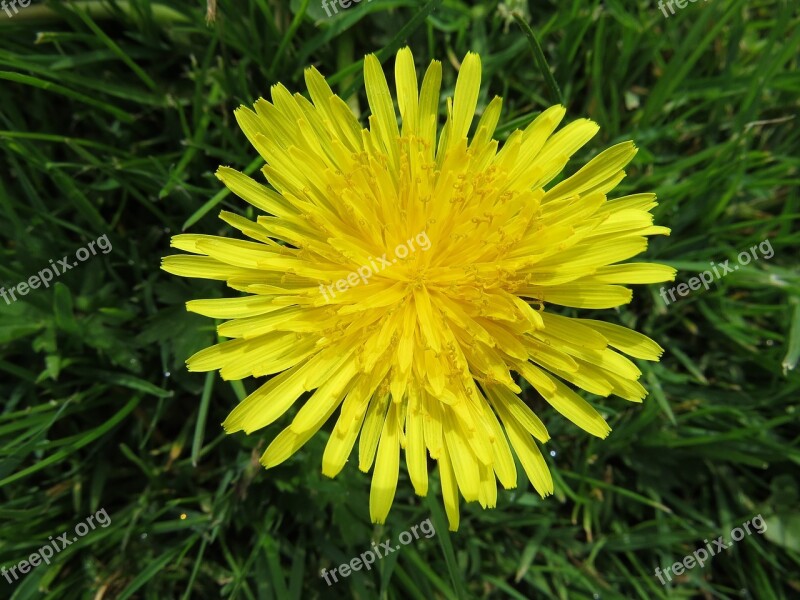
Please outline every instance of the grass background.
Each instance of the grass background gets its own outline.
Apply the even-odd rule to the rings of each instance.
[[[0,565],[10,567],[102,507],[112,525],[96,529],[12,585],[0,577],[0,598],[237,598],[250,599],[351,598],[740,598],[764,600],[800,597],[800,436],[796,363],[800,352],[798,144],[800,14],[791,0],[714,0],[690,5],[666,19],[653,1],[591,0],[469,3],[458,0],[372,0],[329,20],[315,0],[219,0],[207,26],[206,6],[196,1],[34,3],[11,18],[0,12],[0,280],[8,288],[105,233],[114,247],[0,310]],[[517,490],[500,493],[496,511],[463,504],[460,531],[448,533],[436,484],[427,499],[416,498],[403,470],[389,522],[377,528],[368,519],[369,478],[350,463],[335,481],[322,477],[319,467],[327,433],[319,434],[291,460],[266,473],[256,459],[289,418],[252,436],[224,436],[219,423],[255,382],[224,383],[214,374],[187,374],[183,360],[214,340],[213,322],[184,311],[186,299],[221,296],[222,284],[172,277],[158,269],[173,233],[186,231],[233,235],[215,215],[221,209],[244,211],[212,175],[219,163],[254,172],[261,164],[233,120],[232,109],[267,94],[277,81],[303,92],[302,69],[314,63],[358,112],[366,106],[360,71],[363,55],[373,51],[390,66],[397,48],[409,44],[420,66],[437,57],[445,63],[443,95],[451,95],[459,61],[469,49],[482,53],[484,72],[479,110],[496,94],[505,97],[501,139],[556,101],[522,31],[509,14],[520,9],[537,35],[568,110],[568,119],[590,116],[602,130],[567,169],[572,173],[605,146],[632,138],[641,149],[618,193],[657,191],[657,223],[672,227],[672,237],[652,241],[648,256],[679,268],[679,282],[768,238],[776,252],[666,307],[654,286],[636,286],[633,303],[617,311],[597,311],[592,316],[632,326],[654,338],[667,350],[661,363],[641,365],[650,394],[642,406],[611,398],[598,402],[614,430],[604,442],[589,437],[527,393],[554,438],[544,449],[556,482],[556,495],[542,502],[523,478]],[[329,588],[318,573],[332,568],[429,517],[438,531]],[[760,513],[769,527],[662,587],[653,573]]]

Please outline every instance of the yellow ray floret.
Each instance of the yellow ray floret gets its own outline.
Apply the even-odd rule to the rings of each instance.
[[[254,221],[224,210],[220,217],[248,240],[191,234],[175,235],[171,246],[188,253],[165,257],[162,269],[180,276],[221,280],[245,296],[189,301],[187,310],[222,321],[217,330],[224,340],[187,360],[190,371],[219,370],[224,379],[271,376],[233,410],[223,424],[226,432],[253,432],[276,422],[306,393],[290,424],[271,443],[260,460],[267,469],[286,460],[336,415],[322,458],[322,473],[335,478],[357,447],[359,470],[373,470],[369,509],[373,522],[384,523],[394,500],[402,461],[415,492],[423,497],[429,490],[429,458],[437,463],[440,486],[451,529],[459,527],[459,497],[487,508],[497,505],[497,480],[507,489],[518,485],[515,454],[534,489],[543,497],[553,493],[553,480],[538,445],[550,439],[544,422],[519,395],[525,379],[552,409],[592,435],[606,437],[611,429],[596,408],[574,389],[639,402],[646,396],[637,366],[629,359],[658,360],[663,350],[646,336],[610,322],[561,316],[557,307],[600,309],[617,307],[632,300],[629,284],[650,284],[674,279],[675,270],[661,264],[626,262],[646,250],[649,236],[670,233],[653,222],[654,194],[643,193],[609,200],[638,149],[627,141],[601,152],[574,174],[547,188],[569,161],[599,130],[595,123],[581,118],[558,129],[567,111],[561,106],[550,107],[501,145],[492,137],[501,115],[502,99],[493,98],[475,123],[481,84],[481,60],[472,52],[463,59],[441,132],[438,126],[442,67],[433,60],[419,84],[412,54],[406,47],[397,54],[394,71],[396,105],[379,59],[368,55],[363,64],[370,115],[365,129],[314,67],[305,72],[309,98],[273,85],[270,99],[236,110],[236,118],[247,138],[266,162],[261,183],[227,166],[216,174],[233,193],[262,213]]]

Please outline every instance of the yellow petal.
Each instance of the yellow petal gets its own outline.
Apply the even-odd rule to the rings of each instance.
[[[550,189],[543,198],[543,203],[577,195],[585,194],[592,189],[601,185],[607,180],[613,177],[630,162],[637,153],[637,149],[632,142],[623,142],[607,149],[600,153],[576,173],[567,179]]]
[[[363,472],[367,472],[371,467],[374,460],[377,447],[386,418],[387,412],[387,406],[389,406],[389,393],[375,396],[372,399],[369,406],[359,440],[359,469]]]
[[[511,415],[507,407],[499,402],[496,408],[505,427],[512,445],[529,479],[536,490],[543,497],[552,494],[554,490],[552,476],[538,448],[531,437]]]
[[[557,379],[542,371],[541,374],[552,382],[555,386],[555,392],[544,389],[539,391],[549,404],[568,419],[589,433],[604,439],[611,430],[600,414],[584,400],[573,391]]]
[[[419,100],[419,115],[420,123],[419,128],[420,136],[426,145],[428,160],[432,159],[435,151],[439,99],[442,76],[441,62],[434,60],[430,64],[423,79]]]
[[[516,487],[517,481],[516,466],[504,432],[494,413],[486,401],[482,403],[484,414],[484,418],[489,428],[491,436],[492,454],[493,458],[492,463],[493,469],[501,483],[505,489],[512,489]]]
[[[541,287],[531,286],[527,295],[541,301],[568,307],[601,309],[602,308],[613,308],[630,302],[632,298],[632,291],[624,286],[572,283],[561,285],[549,287]]]
[[[467,134],[474,115],[480,90],[481,72],[481,62],[478,54],[469,52],[462,63],[456,83],[453,105],[453,121],[450,133],[450,143],[452,144]]]
[[[403,125],[403,136],[416,135],[418,131],[418,86],[413,57],[410,48],[406,47],[398,51],[395,66],[395,77],[398,103]]]
[[[384,523],[393,501],[397,486],[400,448],[398,414],[399,409],[397,404],[391,403],[381,433],[374,473],[372,479],[370,494],[370,518],[375,523]]]
[[[658,361],[665,350],[647,336],[622,326],[601,321],[586,319],[579,319],[580,322],[600,333],[608,340],[610,345],[627,354],[636,358],[653,361]]]
[[[289,218],[299,213],[291,206],[286,197],[279,194],[260,184],[251,178],[231,168],[222,166],[217,170],[216,175],[233,193],[260,210],[266,213]]]
[[[364,75],[366,92],[371,111],[377,125],[377,132],[381,141],[383,150],[388,154],[391,164],[397,165],[398,153],[397,141],[399,137],[399,131],[392,99],[384,73],[379,61],[373,53],[364,58]]]
[[[443,449],[438,461],[440,478],[442,489],[442,494],[450,531],[457,531],[460,519],[458,489],[455,476],[451,462],[446,448]]]
[[[274,305],[273,298],[255,295],[236,298],[226,298],[199,300],[193,300],[186,303],[187,311],[218,319],[227,319],[237,317],[246,317],[269,313],[280,309],[283,307]]]
[[[675,268],[666,265],[650,263],[631,263],[619,265],[610,265],[601,267],[591,276],[584,280],[592,283],[625,284],[649,284],[667,281],[673,281],[677,272]]]
[[[478,465],[466,439],[466,436],[450,409],[444,409],[444,436],[448,452],[459,489],[467,502],[478,501],[480,480]]]
[[[409,477],[417,495],[426,496],[428,488],[428,482],[427,459],[424,436],[424,423],[422,411],[420,391],[414,385],[409,388],[409,401],[405,426],[406,443],[405,454]]]
[[[550,437],[543,423],[523,401],[517,395],[510,392],[501,386],[487,386],[487,391],[492,399],[495,406],[500,403],[504,405],[507,415],[518,423],[521,427],[538,440],[543,443],[549,440]]]

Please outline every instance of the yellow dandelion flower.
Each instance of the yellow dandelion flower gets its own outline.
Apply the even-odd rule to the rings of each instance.
[[[363,68],[371,116],[365,129],[314,67],[305,71],[310,100],[276,84],[271,99],[236,111],[239,126],[265,161],[266,186],[226,166],[216,174],[232,192],[265,214],[252,221],[223,210],[220,216],[250,241],[195,234],[175,235],[172,246],[188,253],[164,258],[163,269],[182,276],[222,280],[245,297],[188,301],[187,310],[224,321],[217,330],[227,340],[194,354],[187,362],[190,371],[219,370],[224,379],[273,376],[236,406],[223,425],[227,432],[254,432],[278,420],[305,392],[312,392],[260,458],[266,468],[282,463],[307,442],[339,410],[322,458],[322,473],[333,478],[343,469],[358,439],[358,467],[366,473],[374,466],[369,507],[373,522],[384,523],[395,496],[402,450],[410,480],[418,496],[428,492],[428,455],[437,462],[443,498],[451,529],[459,527],[459,495],[486,508],[497,505],[496,478],[508,490],[518,482],[512,448],[534,488],[543,497],[553,492],[553,480],[535,441],[548,441],[546,426],[522,399],[512,371],[528,381],[555,410],[589,433],[604,438],[611,430],[599,413],[565,382],[601,396],[612,394],[637,403],[646,396],[637,366],[622,354],[657,361],[663,349],[642,334],[606,322],[560,316],[552,306],[605,310],[631,301],[632,293],[624,284],[647,284],[674,279],[674,269],[655,263],[622,263],[647,249],[647,236],[670,233],[653,223],[654,194],[637,194],[610,200],[606,197],[625,176],[624,168],[638,151],[630,141],[606,149],[570,177],[548,188],[574,154],[598,132],[597,124],[581,118],[556,131],[565,114],[564,106],[551,107],[500,146],[493,136],[502,109],[499,97],[487,105],[469,138],[480,90],[480,57],[470,52],[462,63],[443,129],[437,134],[442,64],[432,61],[419,87],[412,54],[406,47],[396,55],[395,76],[400,126],[387,80],[376,56],[367,56]]]

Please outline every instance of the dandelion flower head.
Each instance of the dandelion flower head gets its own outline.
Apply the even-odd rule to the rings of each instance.
[[[187,360],[190,371],[219,370],[223,379],[268,378],[238,405],[223,423],[226,432],[253,432],[269,426],[298,404],[292,421],[273,439],[260,460],[268,469],[290,458],[336,414],[322,458],[322,473],[334,478],[356,452],[360,470],[372,473],[369,513],[374,522],[385,522],[396,492],[402,459],[416,494],[428,494],[430,460],[435,462],[450,529],[459,527],[459,496],[488,508],[497,504],[497,480],[506,490],[518,485],[514,453],[535,490],[543,497],[553,492],[553,481],[538,446],[550,438],[543,422],[520,396],[524,379],[553,409],[593,436],[606,437],[611,430],[601,415],[572,388],[640,403],[646,394],[633,358],[657,361],[663,350],[646,336],[621,326],[597,320],[563,316],[564,309],[610,309],[630,302],[633,293],[626,285],[672,281],[675,271],[665,265],[626,261],[646,250],[649,235],[669,234],[668,228],[653,225],[654,194],[644,193],[609,199],[637,150],[631,141],[617,144],[599,154],[571,176],[552,185],[572,156],[598,132],[597,124],[582,118],[560,127],[566,108],[553,105],[501,144],[493,138],[503,102],[495,96],[475,120],[481,81],[480,56],[471,52],[464,59],[440,130],[441,63],[432,61],[420,83],[410,49],[398,52],[394,67],[397,110],[383,69],[375,56],[366,56],[363,73],[370,113],[366,129],[315,68],[305,70],[309,98],[275,84],[270,98],[235,112],[240,127],[264,161],[265,184],[223,166],[216,174],[231,191],[263,213],[254,221],[224,210],[219,216],[248,240],[186,233],[173,237],[172,246],[188,253],[164,258],[163,269],[178,275],[226,281],[241,297],[189,301],[188,310],[223,321],[217,331],[224,340]]]

